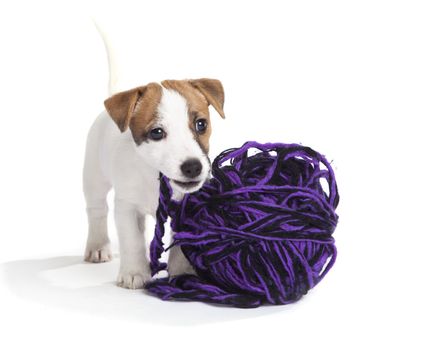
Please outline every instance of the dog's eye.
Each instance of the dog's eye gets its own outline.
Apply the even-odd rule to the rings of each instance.
[[[165,136],[165,131],[161,128],[156,128],[151,130],[150,130],[147,135],[148,137],[149,138],[155,141],[157,141],[163,139]]]
[[[199,119],[195,121],[195,128],[197,132],[197,133],[201,134],[205,132],[207,128],[208,124],[206,119]]]

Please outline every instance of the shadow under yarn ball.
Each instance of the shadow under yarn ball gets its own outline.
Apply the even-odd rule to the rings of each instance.
[[[197,274],[158,279],[147,284],[146,289],[164,300],[193,300],[230,305],[238,307],[256,307],[264,303],[275,304],[285,304],[298,300],[320,281],[334,264],[336,257],[335,241],[332,235],[339,219],[335,212],[339,199],[334,173],[329,162],[320,154],[310,148],[295,144],[262,144],[247,141],[242,147],[223,151],[212,163],[213,178],[195,193],[185,195],[181,202],[171,200],[172,190],[167,179],[162,177],[155,235],[151,245],[151,266],[153,274],[166,267],[159,259],[163,251],[164,222],[170,217],[172,229],[175,233],[172,246],[179,245]]]

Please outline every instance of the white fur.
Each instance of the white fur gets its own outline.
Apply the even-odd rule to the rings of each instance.
[[[107,208],[106,197],[109,190],[113,187],[115,191],[115,219],[120,245],[120,255],[121,261],[118,284],[127,288],[140,288],[151,278],[146,255],[144,231],[146,215],[154,216],[158,202],[159,188],[159,171],[171,179],[187,181],[182,174],[180,167],[183,162],[191,157],[201,160],[202,172],[195,180],[200,180],[200,187],[209,175],[210,168],[208,159],[199,146],[188,126],[187,105],[186,100],[178,93],[164,89],[158,109],[158,116],[155,127],[162,127],[168,135],[163,140],[143,142],[140,146],[136,145],[129,130],[122,134],[106,112],[102,112],[93,125],[88,136],[84,170],[84,190],[89,221],[89,233],[85,255],[86,261],[103,262],[111,259],[107,229]],[[179,250],[170,253],[169,270],[171,275],[193,271]],[[183,196],[183,190],[173,183],[175,197]],[[192,188],[192,192],[199,188]]]
[[[158,107],[158,116],[156,124],[152,127],[160,127],[164,129],[167,135],[164,140],[156,142],[152,141],[146,142],[138,146],[137,150],[140,157],[153,167],[159,170],[170,179],[182,181],[186,180],[181,172],[180,166],[186,160],[190,158],[195,158],[200,160],[202,165],[202,172],[195,180],[201,179],[205,180],[209,173],[210,168],[208,159],[198,144],[195,140],[192,132],[189,128],[187,101],[178,92],[171,90],[163,89],[161,101]],[[174,182],[172,187],[178,187]],[[192,189],[193,192],[201,186]]]
[[[112,95],[120,91],[119,72],[119,66],[117,58],[117,55],[115,55],[115,51],[110,41],[106,32],[102,28],[94,17],[93,20],[94,24],[105,46],[107,58],[109,74],[108,87],[108,94]]]
[[[112,258],[107,230],[107,216],[108,208],[106,198],[110,189],[115,188],[115,220],[120,246],[120,267],[117,284],[126,288],[141,288],[151,277],[145,246],[145,221],[148,216],[154,216],[158,204],[159,188],[159,171],[172,180],[186,181],[179,166],[186,160],[192,158],[199,159],[202,165],[202,172],[198,177],[189,181],[199,181],[199,185],[190,191],[196,191],[207,178],[210,172],[209,160],[195,140],[188,123],[187,101],[177,92],[163,88],[163,93],[158,108],[158,115],[155,127],[162,127],[168,135],[163,140],[143,142],[140,146],[136,145],[129,129],[122,134],[106,111],[102,112],[91,127],[87,140],[83,177],[83,188],[86,201],[89,226],[88,237],[85,253],[85,260],[92,262],[105,262]],[[180,249],[171,249],[169,260],[169,274],[194,273]],[[103,32],[99,30],[106,45],[110,75],[109,90],[115,92],[116,76],[113,52]],[[185,190],[171,181],[175,198],[181,198]]]

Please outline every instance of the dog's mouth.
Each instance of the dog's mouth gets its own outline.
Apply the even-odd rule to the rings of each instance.
[[[199,186],[202,182],[203,181],[180,181],[172,179],[173,182],[177,185],[185,190],[189,190]]]

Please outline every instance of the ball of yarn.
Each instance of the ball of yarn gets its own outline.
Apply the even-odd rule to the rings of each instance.
[[[222,152],[212,163],[212,178],[198,192],[185,195],[180,203],[170,199],[172,191],[166,178],[162,180],[155,235],[151,245],[151,266],[154,273],[166,266],[158,261],[163,251],[164,222],[170,215],[172,229],[175,233],[172,246],[179,245],[198,275],[184,275],[154,280],[146,286],[149,291],[165,300],[194,300],[231,305],[239,307],[256,307],[264,303],[275,304],[285,304],[298,300],[320,281],[334,264],[336,257],[335,241],[332,235],[339,219],[335,212],[339,199],[334,173],[326,158],[310,148],[295,144],[261,144],[254,142],[248,142],[241,147]]]

